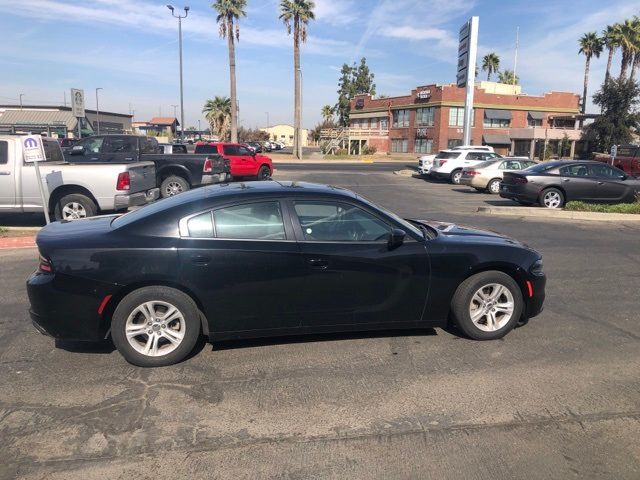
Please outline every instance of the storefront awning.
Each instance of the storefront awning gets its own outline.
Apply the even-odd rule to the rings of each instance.
[[[368,112],[350,113],[349,117],[350,119],[373,118],[385,118],[389,116],[389,114],[386,110],[381,112]]]
[[[508,135],[492,134],[483,135],[483,143],[489,145],[511,145],[511,140]]]
[[[504,120],[511,120],[512,116],[510,110],[485,109],[484,113],[486,119]]]
[[[544,114],[543,112],[539,112],[529,111],[528,114],[529,117],[534,120],[543,120],[544,118]]]

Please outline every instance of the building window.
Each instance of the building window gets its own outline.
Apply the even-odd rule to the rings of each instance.
[[[371,118],[370,121],[370,128],[373,129],[377,128],[377,118]]]
[[[463,127],[464,125],[464,107],[449,107],[449,126],[454,126]],[[472,127],[475,123],[475,108],[472,111]]]
[[[483,124],[484,128],[509,128],[510,126],[510,120],[508,119],[491,119],[485,118]]]
[[[416,126],[434,126],[434,119],[435,107],[428,107],[426,108],[420,108],[416,110]]]
[[[427,154],[432,152],[433,143],[433,139],[415,139],[414,148],[414,152],[417,153],[425,153]]]
[[[381,130],[388,130],[388,118],[381,118],[380,121],[380,126]]]
[[[409,127],[409,110],[397,110],[393,112],[393,128],[404,128]]]
[[[542,125],[542,119],[535,119],[529,116],[528,117],[528,126],[531,127],[541,127]]]
[[[394,153],[407,153],[408,151],[408,140],[406,139],[392,139],[391,142],[391,151]]]
[[[448,140],[448,149],[451,149],[462,145],[463,143],[464,142],[460,139],[452,139]]]

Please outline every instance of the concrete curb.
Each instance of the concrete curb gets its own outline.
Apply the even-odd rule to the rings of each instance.
[[[509,216],[530,217],[560,219],[593,221],[614,222],[629,222],[640,223],[640,215],[630,214],[605,213],[572,211],[550,209],[539,207],[478,207],[477,212],[487,214]]]
[[[40,231],[42,227],[29,227],[9,226],[1,226],[0,224],[0,229],[3,229],[9,231],[9,232],[14,231],[25,231],[36,232]]]

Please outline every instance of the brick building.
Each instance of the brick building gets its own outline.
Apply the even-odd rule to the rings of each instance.
[[[431,153],[462,144],[465,90],[454,85],[427,85],[414,88],[409,95],[383,98],[373,98],[368,95],[356,96],[351,103],[350,126],[342,131],[327,132],[327,138],[336,144],[342,138],[344,146],[348,145],[350,153],[359,153],[365,145],[375,146],[378,152],[411,153],[419,154]],[[522,94],[520,87],[490,82],[480,82],[475,89],[472,135],[472,145],[491,145],[499,153],[541,158],[546,147],[550,145],[555,154],[563,155],[560,150],[563,139],[567,138],[570,152],[564,152],[565,156],[576,154],[576,145],[581,133],[578,127],[579,95],[567,92],[552,92],[539,96]]]

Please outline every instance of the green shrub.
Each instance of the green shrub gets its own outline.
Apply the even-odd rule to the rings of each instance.
[[[636,214],[640,214],[640,200],[632,203],[625,203],[609,205],[610,204],[594,204],[578,201],[570,201],[565,206],[565,210],[589,212],[610,213]]]
[[[365,155],[372,155],[376,153],[377,149],[375,146],[367,145],[365,145],[362,150],[362,154]]]

